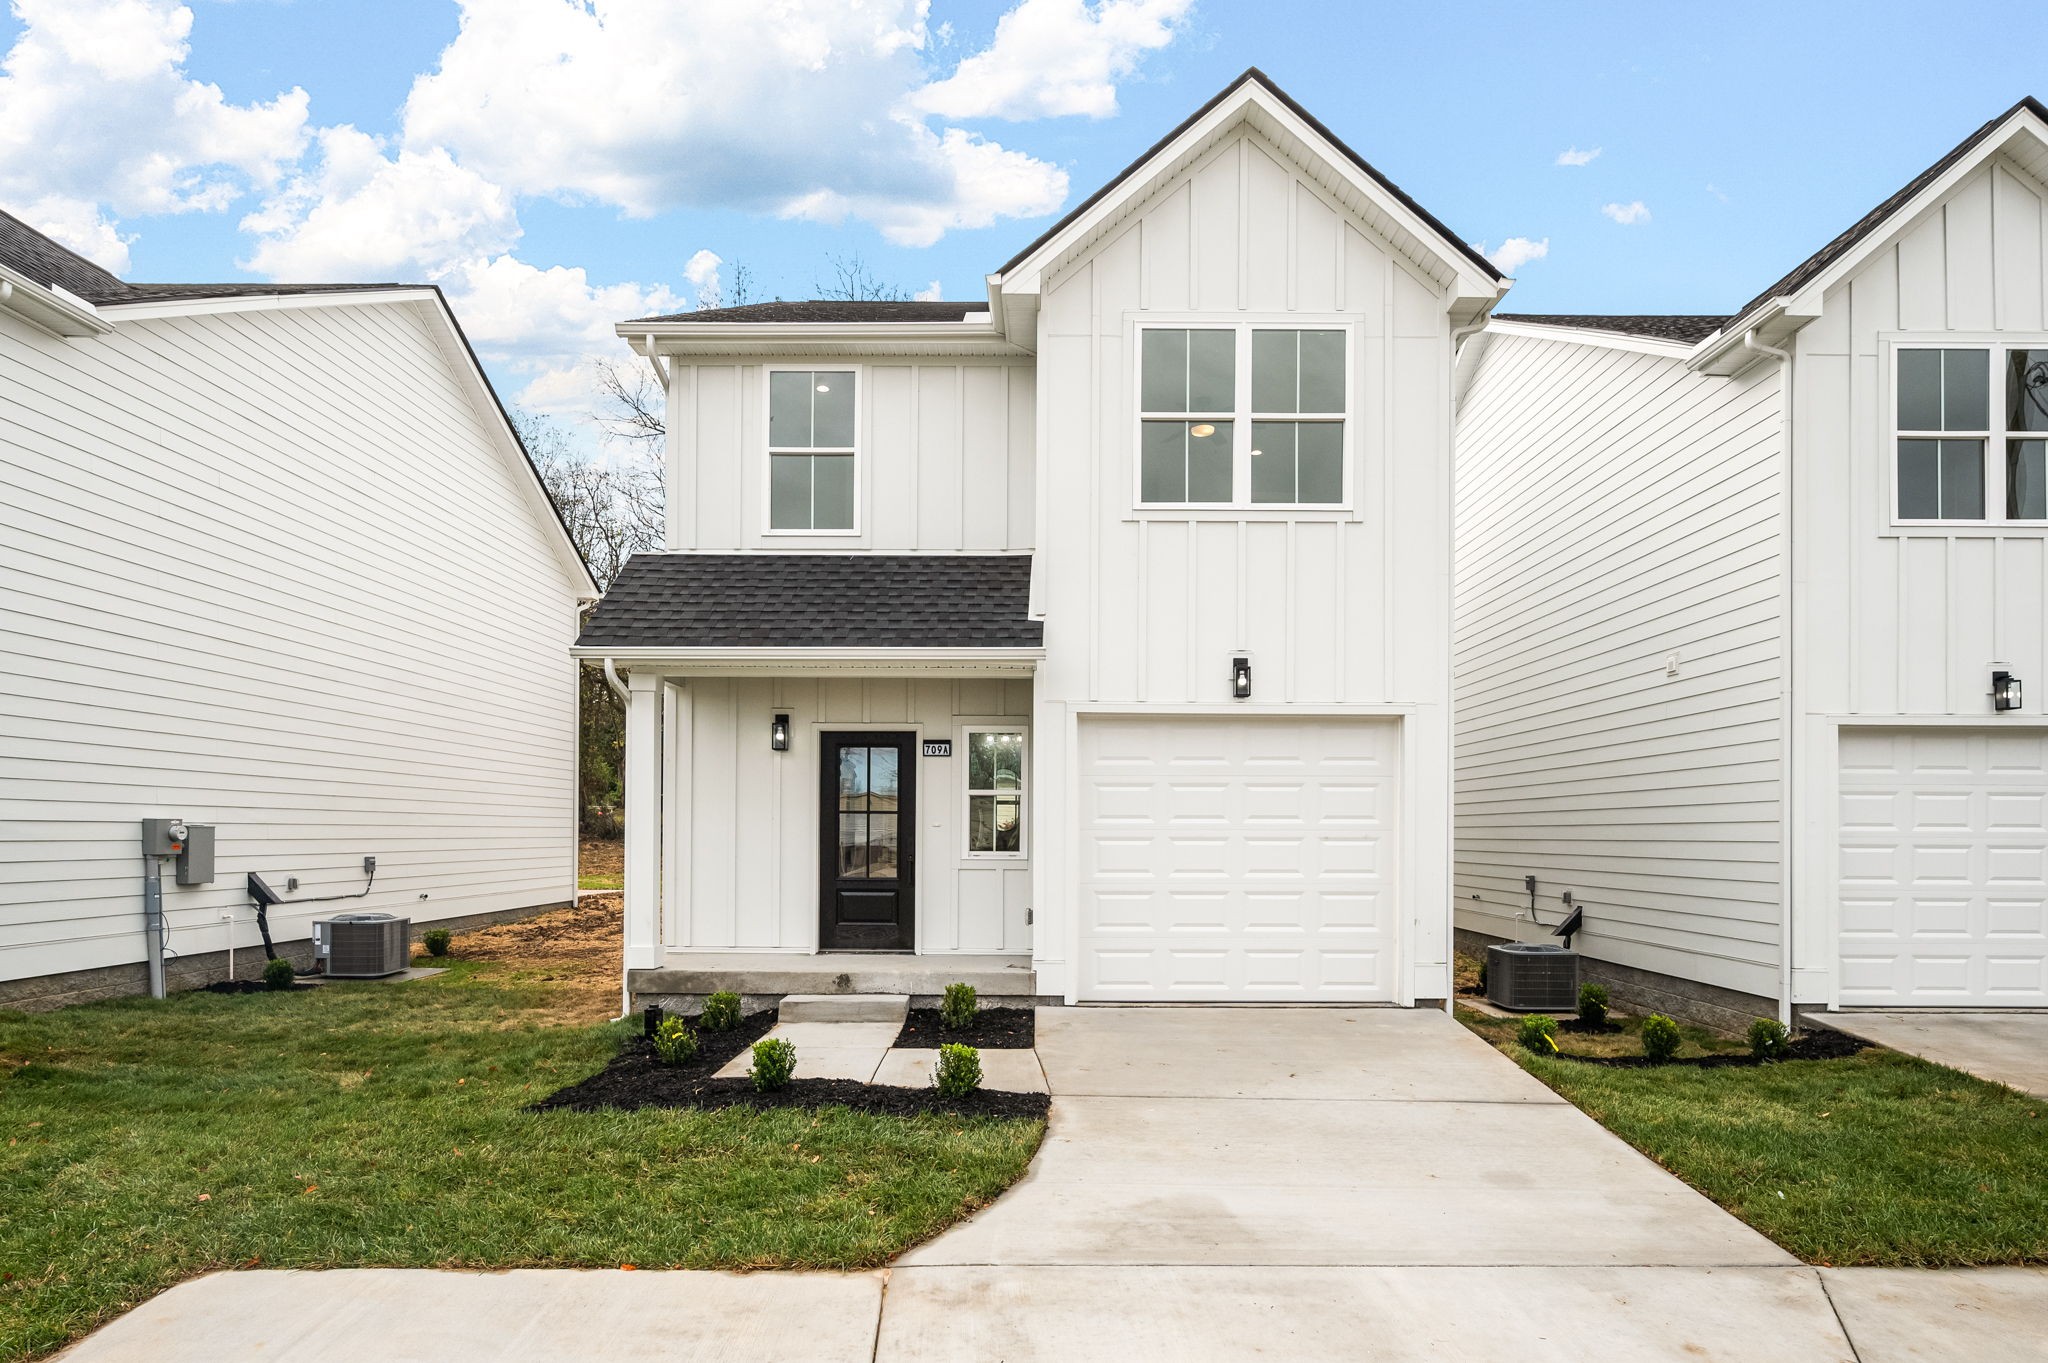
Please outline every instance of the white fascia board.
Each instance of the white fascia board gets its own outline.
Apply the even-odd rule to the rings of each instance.
[[[1008,341],[987,314],[971,314],[968,321],[897,323],[865,322],[836,323],[802,322],[755,323],[625,322],[617,324],[614,332],[645,356],[830,354],[1022,356],[1030,352]]]
[[[62,337],[76,337],[103,334],[113,329],[111,323],[100,316],[97,308],[84,300],[40,283],[12,269],[0,264],[0,308],[16,315],[45,332]]]
[[[1588,328],[1540,324],[1489,318],[1482,336],[1507,336],[1569,342],[1618,350],[1677,358],[1689,357],[1696,348],[1694,343]]]
[[[245,294],[222,297],[148,300],[135,302],[102,304],[99,311],[118,320],[257,312],[349,306],[364,306],[431,301],[439,296],[432,287],[396,286],[318,293]]]
[[[663,673],[707,675],[774,675],[786,673],[852,672],[910,675],[999,675],[1028,678],[1045,656],[1044,648],[997,648],[975,649],[941,648],[618,648],[573,646],[570,656],[593,664],[607,659],[629,670],[637,668]]]
[[[1218,106],[1160,150],[1088,210],[999,278],[1004,291],[1040,292],[1044,272],[1103,225],[1149,194],[1159,179],[1176,172],[1208,146],[1250,120],[1253,110],[1319,153],[1326,164],[1443,263],[1454,281],[1449,291],[1452,298],[1500,298],[1510,281],[1498,280],[1478,269],[1464,254],[1445,244],[1439,231],[1373,179],[1257,81],[1247,81],[1234,98]]]

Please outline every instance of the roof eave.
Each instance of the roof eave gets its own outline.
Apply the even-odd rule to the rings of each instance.
[[[1494,318],[1487,322],[1485,335],[1514,336],[1563,341],[1676,358],[1688,357],[1694,353],[1697,343],[1654,336],[1590,327],[1579,327]]]
[[[773,675],[787,673],[849,672],[918,675],[994,674],[1029,677],[1046,655],[1045,647],[949,647],[855,648],[851,647],[779,648],[614,647],[573,645],[571,656],[586,663],[607,660],[626,667],[679,675]]]
[[[53,335],[69,338],[103,334],[112,330],[112,324],[104,319],[94,305],[46,285],[5,265],[0,265],[0,308]]]
[[[725,323],[629,321],[616,324],[615,333],[642,355],[875,353],[1024,355],[1029,352],[1008,339],[989,317],[967,322],[817,322]]]

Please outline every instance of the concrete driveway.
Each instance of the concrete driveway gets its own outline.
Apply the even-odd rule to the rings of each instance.
[[[1853,1012],[1812,1016],[1810,1020],[1878,1044],[1998,1083],[2048,1101],[2048,1013],[1902,1011]]]
[[[1531,1361],[1894,1363],[1933,1358],[2032,1359],[2048,1328],[2048,1275],[2027,1269],[1944,1275],[1807,1269],[1643,1158],[1440,1013],[1371,1009],[1085,1009],[1040,1011],[1040,1054],[1055,1103],[1046,1145],[1028,1176],[986,1211],[881,1271],[867,1274],[258,1272],[213,1275],[167,1292],[73,1349],[69,1363],[380,1360],[390,1363],[508,1363],[557,1359],[1010,1360],[1234,1359]]]

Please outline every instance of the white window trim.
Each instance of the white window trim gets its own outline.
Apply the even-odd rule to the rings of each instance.
[[[866,463],[862,450],[865,431],[868,376],[865,365],[828,360],[805,363],[763,364],[759,405],[761,428],[761,534],[767,538],[858,538],[864,534]],[[855,385],[854,426],[855,443],[850,449],[822,448],[806,451],[789,450],[785,453],[847,454],[853,460],[854,486],[853,526],[845,529],[790,529],[773,527],[772,509],[774,448],[771,435],[772,375],[783,372],[817,372],[852,372]]]
[[[956,729],[959,777],[960,845],[963,861],[1014,863],[1028,861],[1034,820],[1032,804],[1032,737],[1030,724],[1021,720],[977,720],[963,723]],[[970,774],[971,743],[974,735],[989,732],[1013,732],[1023,735],[1023,749],[1020,765],[1021,827],[1018,850],[1014,852],[972,850],[971,800],[974,794]]]
[[[1361,361],[1360,330],[1356,317],[1339,314],[1276,313],[1270,314],[1235,314],[1223,319],[1214,314],[1147,314],[1131,323],[1128,335],[1132,519],[1325,520],[1350,519],[1355,516],[1358,372]],[[1191,330],[1227,330],[1235,333],[1238,359],[1235,374],[1234,411],[1229,413],[1177,414],[1190,421],[1199,417],[1233,422],[1232,500],[1228,502],[1150,502],[1143,500],[1143,333],[1152,330]],[[1251,410],[1251,334],[1252,330],[1336,330],[1345,334],[1344,411],[1340,414],[1314,413],[1255,414]],[[1340,421],[1343,429],[1341,450],[1342,500],[1309,504],[1250,501],[1251,425],[1258,421]]]
[[[1981,332],[1944,332],[1929,334],[1881,332],[1880,401],[1884,404],[1880,429],[1887,433],[1883,457],[1885,498],[1884,522],[1894,536],[1924,531],[2048,535],[2048,520],[2011,519],[2006,515],[2005,468],[2006,442],[2014,434],[2006,430],[2004,351],[2015,349],[2048,349],[2048,334]],[[1900,429],[1897,398],[1899,352],[1909,349],[1965,349],[1990,351],[1989,415],[2000,418],[1986,430],[1930,433]],[[1898,443],[1903,438],[1982,439],[1985,448],[1983,473],[1986,517],[1976,519],[1912,519],[1899,516]],[[2021,432],[2018,437],[2048,439],[2048,432]]]

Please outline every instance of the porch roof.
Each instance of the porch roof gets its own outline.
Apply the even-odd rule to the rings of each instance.
[[[777,650],[1036,650],[1042,645],[1043,623],[1028,618],[1031,562],[1028,554],[721,553],[679,552],[635,554],[590,616],[576,645],[578,654]]]

